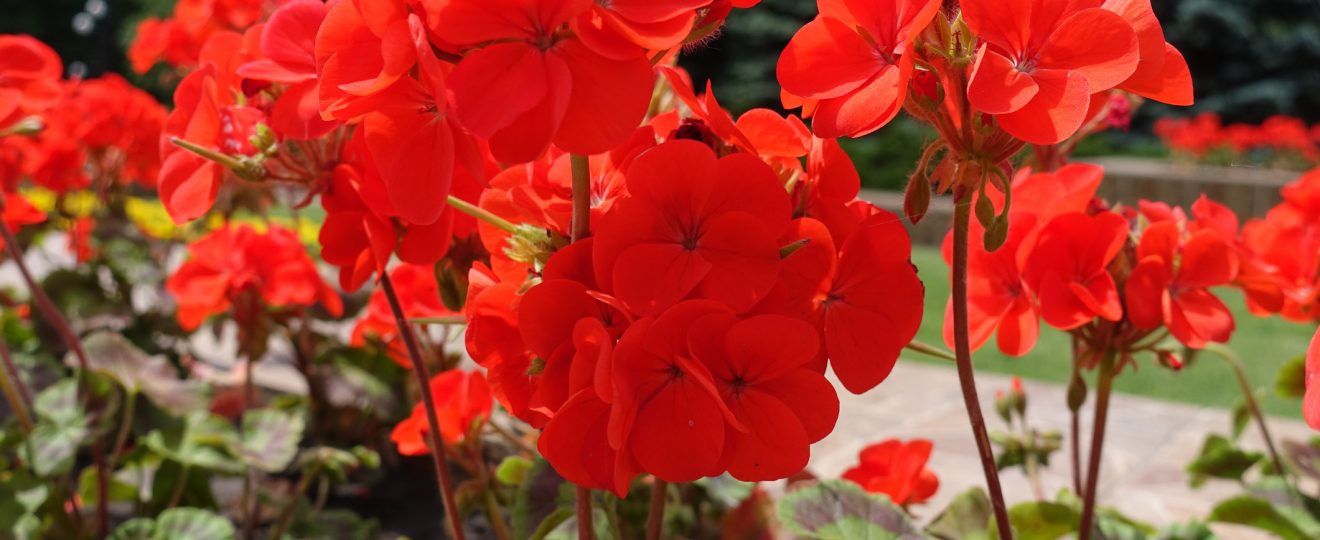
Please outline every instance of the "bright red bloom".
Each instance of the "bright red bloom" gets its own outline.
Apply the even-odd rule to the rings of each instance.
[[[1152,224],[1145,230],[1138,245],[1138,261],[1126,284],[1127,316],[1137,328],[1154,329],[1164,324],[1181,343],[1193,348],[1203,348],[1209,341],[1226,343],[1235,327],[1231,311],[1207,288],[1229,284],[1237,274],[1238,263],[1229,240],[1218,231],[1205,229],[1183,236],[1178,223],[1171,220]]]
[[[785,91],[795,95],[819,101],[814,113],[813,128],[817,136],[824,138],[844,136],[858,137],[873,132],[888,123],[902,107],[913,70],[912,44],[937,13],[941,3],[937,0],[855,0],[827,1],[818,2],[820,16],[800,29],[781,54],[776,70],[778,78]]]
[[[724,452],[720,469],[727,469],[730,475],[742,481],[770,481],[788,477],[801,471],[808,462],[811,444],[832,432],[839,410],[839,401],[832,386],[821,373],[808,367],[817,355],[819,343],[815,329],[803,320],[777,315],[761,315],[739,321],[731,314],[717,313],[696,320],[687,338],[691,354],[708,368],[724,401],[746,431],[726,430]]]
[[[1024,268],[1024,279],[1038,296],[1041,312],[1047,324],[1063,330],[1070,330],[1090,322],[1097,317],[1113,321],[1119,320],[1123,315],[1121,299],[1114,280],[1106,268],[1128,240],[1128,224],[1120,215],[1107,211],[1091,216],[1079,213],[1063,214],[1045,224]]]
[[[926,465],[934,446],[930,440],[915,439],[905,443],[899,440],[892,439],[865,447],[859,454],[859,464],[843,473],[842,477],[859,485],[868,492],[885,494],[896,504],[903,506],[925,502],[939,489],[939,479]]]
[[[199,60],[203,46],[213,35],[224,32],[242,32],[250,28],[277,3],[271,0],[179,0],[174,5],[172,16],[166,19],[148,18],[139,23],[134,40],[127,51],[133,70],[138,73],[145,73],[158,62],[163,61],[177,68],[187,69],[195,66]]]
[[[293,232],[273,225],[266,233],[259,233],[250,226],[220,227],[188,246],[190,258],[167,279],[165,286],[178,304],[177,316],[180,326],[187,330],[195,329],[208,317],[236,308],[235,317],[250,322],[261,314],[252,311],[255,307],[306,308],[318,303],[335,316],[342,312],[342,302],[338,294],[321,280],[314,262]]]
[[[314,49],[321,113],[326,118],[349,120],[372,110],[379,104],[377,96],[407,74],[416,63],[417,47],[403,0],[366,1],[362,0],[343,0],[329,10],[318,32]]]
[[[334,122],[323,120],[320,115],[316,67],[315,44],[317,33],[331,8],[319,0],[294,0],[284,4],[272,14],[263,27],[260,38],[261,57],[239,67],[237,73],[245,79],[270,82],[285,85],[271,108],[271,128],[283,138],[298,140],[310,140],[320,138],[339,125]]]
[[[855,394],[861,394],[882,382],[891,372],[902,350],[916,334],[922,317],[924,288],[911,262],[911,241],[898,216],[876,209],[876,214],[861,223],[842,245],[837,263],[829,280],[822,283],[815,296],[814,304],[832,369],[844,387]]]
[[[1177,49],[1165,41],[1162,28],[1152,8],[1150,0],[1105,0],[1102,8],[1120,14],[1132,27],[1138,38],[1140,60],[1136,70],[1118,88],[1157,101],[1173,105],[1186,106],[1193,104],[1193,87],[1191,75],[1185,59]]]
[[[34,206],[19,193],[7,193],[0,190],[0,202],[3,202],[3,210],[0,214],[0,218],[12,233],[16,234],[22,226],[38,224],[47,220],[46,214]],[[4,246],[3,239],[0,239],[0,247]]]
[[[697,9],[709,4],[711,0],[612,0],[608,2],[593,2],[590,8],[572,21],[571,27],[579,38],[596,53],[609,58],[624,60],[644,55],[649,50],[662,50],[674,48],[682,44],[692,30],[697,17]]]
[[[629,198],[618,201],[597,225],[594,256],[596,280],[635,313],[654,316],[691,294],[717,301],[740,313],[751,307],[774,287],[779,267],[779,237],[788,225],[790,210],[787,194],[774,172],[757,158],[740,153],[718,158],[708,146],[695,141],[676,139],[638,155],[625,174]]]
[[[613,355],[614,401],[608,428],[610,446],[628,451],[641,469],[667,481],[686,482],[722,473],[721,462],[729,430],[742,430],[724,402],[706,365],[694,358],[688,341],[700,319],[709,315],[732,314],[726,306],[707,300],[692,300],[673,306],[657,319],[637,320],[619,340]]]
[[[543,411],[531,409],[530,404],[534,389],[531,374],[534,356],[523,342],[518,326],[522,281],[498,281],[493,272],[483,265],[475,265],[469,273],[469,290],[464,312],[467,322],[467,329],[464,335],[467,352],[478,364],[487,369],[494,396],[509,413],[536,428],[543,427],[549,419]]]
[[[1312,339],[1306,355],[1305,368],[1305,392],[1303,403],[1303,414],[1308,424],[1312,429],[1320,431],[1320,329]]]
[[[428,2],[428,24],[440,39],[461,49],[492,43],[467,53],[454,70],[450,80],[456,118],[471,133],[488,141],[497,160],[519,164],[537,159],[552,142],[567,152],[583,155],[601,154],[627,139],[645,116],[652,89],[653,74],[648,60],[641,54],[626,60],[610,59],[590,49],[582,40],[559,30],[590,7],[588,0],[552,0],[533,2],[509,0],[432,0]]]
[[[443,441],[446,445],[454,445],[462,442],[490,418],[493,406],[490,391],[485,378],[480,372],[471,372],[455,369],[436,374],[430,381],[431,393],[435,400],[436,413]],[[426,455],[429,450],[428,422],[424,403],[419,402],[414,407],[410,416],[395,426],[389,438],[396,444],[399,454],[407,456]]]
[[[54,51],[33,37],[25,35],[0,35],[0,131],[27,115],[41,112],[55,104],[61,95],[60,80],[63,70],[61,60]]]
[[[1100,8],[1101,0],[1085,0],[1063,4],[1052,0],[969,0],[961,3],[962,14],[972,31],[985,42],[978,51],[967,89],[969,102],[976,110],[995,116],[1003,129],[1018,138],[1033,144],[1055,144],[1075,134],[1086,118],[1091,95],[1120,85],[1136,71],[1140,60],[1139,39],[1132,26],[1117,13]]]

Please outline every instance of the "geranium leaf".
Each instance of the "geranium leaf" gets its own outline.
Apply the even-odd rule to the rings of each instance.
[[[1239,448],[1231,441],[1219,435],[1210,435],[1206,439],[1199,454],[1195,460],[1186,467],[1191,476],[1190,482],[1193,487],[1198,487],[1208,478],[1216,478],[1234,480],[1240,480],[1243,474],[1263,458],[1263,454],[1256,452],[1248,452]]]
[[[1243,525],[1265,531],[1285,540],[1303,540],[1310,538],[1307,533],[1278,511],[1269,501],[1248,495],[1241,495],[1221,502],[1212,509],[1208,521]]]
[[[260,409],[245,412],[242,422],[242,435],[240,448],[243,461],[256,468],[271,473],[280,472],[287,468],[297,453],[299,440],[301,440],[305,422],[301,415],[273,409]]]
[[[236,440],[237,435],[231,426],[221,417],[205,412],[195,412],[178,421],[174,425],[148,433],[142,440],[146,447],[166,458],[195,468],[232,473],[242,471],[229,449],[237,445]]]
[[[1277,372],[1275,388],[1278,395],[1285,398],[1298,399],[1302,398],[1305,393],[1305,355],[1299,355],[1285,363]]]
[[[839,480],[828,480],[789,493],[778,504],[777,512],[780,519],[791,531],[806,538],[838,540],[868,539],[872,540],[889,539],[914,540],[928,538],[912,522],[904,511],[890,501],[888,497],[869,494],[853,483]]]
[[[990,539],[991,536],[987,528],[991,518],[991,508],[989,499],[982,488],[977,487],[968,490],[957,496],[943,512],[939,514],[925,531],[939,538],[946,540],[971,540]]]
[[[1077,532],[1080,521],[1080,514],[1075,508],[1059,502],[1037,501],[1014,505],[1009,510],[1009,518],[1013,529],[1020,540],[1053,540]],[[993,530],[993,519],[992,524],[987,530]]]
[[[203,381],[179,379],[174,368],[165,357],[149,356],[120,334],[108,332],[100,332],[84,338],[84,346],[88,356],[89,368],[114,380],[130,394],[142,393],[157,406],[174,414],[181,415],[206,408],[210,401],[209,388]],[[76,365],[76,359],[67,356],[65,364]]]
[[[235,536],[235,529],[230,521],[209,511],[197,508],[174,508],[161,513],[156,522],[152,538],[154,540],[180,539],[199,540],[232,540]]]

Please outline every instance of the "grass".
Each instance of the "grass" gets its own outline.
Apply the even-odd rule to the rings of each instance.
[[[1240,355],[1253,385],[1264,390],[1264,406],[1268,414],[1300,418],[1301,404],[1299,400],[1280,398],[1273,389],[1278,369],[1289,360],[1303,354],[1314,329],[1277,318],[1256,318],[1247,312],[1240,291],[1223,289],[1216,291],[1233,311],[1237,327],[1229,346]],[[1137,370],[1126,369],[1116,378],[1116,391],[1159,399],[1226,408],[1233,406],[1240,398],[1240,390],[1228,365],[1217,356],[1206,353],[1177,373],[1163,368],[1148,357],[1138,360]],[[1018,359],[999,354],[992,340],[973,354],[977,370],[1020,376],[1024,378],[1066,383],[1070,373],[1070,347],[1067,335],[1042,324],[1041,337],[1032,352]],[[913,260],[926,287],[925,316],[917,339],[928,344],[943,345],[942,335],[943,313],[949,294],[949,270],[935,247],[914,246]],[[948,361],[910,354],[910,358],[925,362],[949,365]],[[989,387],[982,392],[994,392]]]

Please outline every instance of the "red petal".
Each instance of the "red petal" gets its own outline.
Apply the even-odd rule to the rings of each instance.
[[[1021,52],[1025,50],[1032,39],[1032,33],[1035,29],[1032,24],[1033,7],[1042,4],[1037,0],[966,0],[960,3],[961,14],[972,31],[976,36],[1006,51]]]
[[[712,270],[713,264],[697,252],[691,251],[678,244],[645,244],[632,247],[622,252],[615,263],[612,282],[616,296],[634,312],[640,315],[657,315],[687,296]]]
[[[475,136],[489,138],[541,103],[551,91],[551,82],[564,76],[561,63],[550,63],[545,54],[524,43],[502,43],[480,49],[466,56],[453,71],[448,81],[453,94],[455,114],[460,123]]]
[[[1303,414],[1309,426],[1315,430],[1320,430],[1320,330],[1312,339],[1306,355],[1305,372],[1305,394],[1303,400]]]
[[[878,58],[873,47],[852,28],[843,22],[827,17],[817,17],[799,30],[781,53],[776,69],[778,80],[785,90],[795,95],[816,99],[826,99],[840,97],[855,91],[887,65]]]
[[[1025,106],[1039,93],[1040,89],[1035,80],[1015,68],[1011,60],[988,48],[988,45],[982,45],[973,67],[967,92],[969,101],[973,107],[980,111],[991,114],[1004,114],[1018,111]]]
[[[729,212],[710,219],[705,223],[695,254],[709,265],[699,288],[702,296],[725,304],[735,311],[741,312],[751,308],[774,287],[779,271],[779,247],[774,236],[752,215],[741,212]],[[618,271],[616,266],[616,287],[619,282]]]
[[[720,460],[725,441],[725,422],[715,397],[695,384],[684,379],[678,379],[664,387],[647,403],[639,409],[629,439],[629,449],[641,468],[659,478],[672,482],[689,482],[711,474]]]
[[[1205,288],[1229,284],[1237,274],[1237,257],[1227,238],[1217,231],[1211,230],[1202,230],[1191,235],[1183,247],[1182,257],[1177,279],[1178,285],[1182,288]]]
[[[650,64],[642,57],[621,61],[607,59],[592,52],[577,40],[567,40],[558,45],[555,54],[562,57],[571,74],[572,84],[566,112],[554,139],[555,144],[567,152],[583,155],[592,155],[605,152],[621,143],[633,134],[645,115],[651,99],[654,77]]]
[[[1076,12],[1063,21],[1053,32],[1040,50],[1037,57],[1039,69],[1073,70],[1082,74],[1086,79],[1091,93],[1097,93],[1117,86],[1134,73],[1140,58],[1140,49],[1136,34],[1128,23],[1117,13],[1093,7]]]
[[[1085,78],[1077,72],[1038,69],[1030,75],[1039,87],[1039,92],[1028,104],[1016,112],[996,116],[1002,129],[1030,144],[1057,144],[1075,133],[1085,119],[1089,104],[1090,90]]]
[[[742,481],[771,481],[789,477],[799,472],[806,466],[810,453],[808,439],[803,427],[791,409],[773,396],[760,391],[750,390],[742,393],[735,401],[734,412],[749,429],[748,433],[728,432],[724,453],[724,461],[731,476]]]
[[[789,406],[803,426],[809,442],[814,443],[829,435],[835,427],[840,411],[839,398],[833,386],[822,373],[808,368],[801,368],[760,386],[761,388]]]
[[[1164,323],[1166,298],[1170,280],[1170,276],[1163,259],[1156,257],[1144,258],[1134,269],[1125,286],[1125,292],[1127,316],[1134,326],[1144,329],[1154,329]]]
[[[830,138],[843,136],[858,137],[868,134],[882,127],[895,117],[902,106],[906,93],[908,79],[912,71],[910,55],[903,55],[899,65],[886,65],[862,86],[851,93],[841,97],[821,101],[813,117],[812,127],[817,137]]]
[[[1185,59],[1179,51],[1170,44],[1165,43],[1164,60],[1159,70],[1139,70],[1126,80],[1120,88],[1153,100],[1177,106],[1189,106],[1194,102],[1193,81]]]

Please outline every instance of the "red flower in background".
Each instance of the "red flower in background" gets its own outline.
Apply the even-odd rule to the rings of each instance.
[[[914,439],[908,442],[892,439],[865,447],[859,454],[859,464],[845,471],[842,477],[859,485],[868,492],[885,494],[896,504],[903,506],[925,502],[939,489],[939,479],[926,465],[934,446],[930,440]]]
[[[1003,129],[1018,138],[1033,144],[1056,144],[1073,135],[1086,119],[1091,95],[1120,85],[1136,71],[1140,60],[1139,36],[1120,14],[1100,8],[1101,0],[1092,0],[1062,4],[1049,0],[969,0],[961,3],[962,14],[972,31],[985,42],[978,52],[971,72],[967,93],[970,104],[977,110],[995,116]]]
[[[1232,312],[1207,288],[1229,284],[1237,274],[1238,263],[1228,238],[1217,230],[1205,229],[1184,236],[1176,221],[1163,221],[1152,225],[1143,232],[1137,248],[1138,261],[1126,284],[1127,316],[1137,328],[1154,329],[1164,324],[1181,343],[1193,348],[1202,348],[1209,342],[1226,343],[1234,328]]]
[[[9,230],[16,235],[22,226],[39,224],[47,220],[46,214],[34,206],[20,194],[0,190],[0,203],[3,203],[3,208],[0,212],[0,219]],[[4,241],[0,238],[0,247],[4,247]]]
[[[436,375],[429,381],[431,393],[435,398],[436,414],[443,441],[447,445],[459,444],[467,439],[467,435],[478,429],[490,418],[493,406],[490,391],[485,378],[480,372],[452,369]],[[397,424],[391,432],[390,439],[396,444],[399,454],[407,456],[424,455],[428,453],[428,425],[424,403],[418,403],[414,407],[409,417]]]
[[[598,223],[593,254],[597,281],[637,314],[654,316],[690,295],[715,300],[738,312],[749,309],[773,288],[778,272],[780,235],[787,227],[790,213],[788,197],[774,172],[757,158],[741,153],[718,158],[708,146],[692,140],[669,141],[636,157],[625,175],[629,198],[618,201]]]
[[[1071,330],[1099,318],[1117,322],[1123,315],[1121,298],[1113,277],[1106,269],[1128,240],[1128,225],[1125,219],[1114,213],[1105,211],[1092,216],[1076,213],[1060,215],[1045,224],[1023,270],[1025,280],[1038,297],[1041,313],[1047,323],[1062,330]]]
[[[25,116],[43,111],[55,104],[61,95],[60,80],[63,70],[61,60],[53,50],[33,37],[25,35],[0,35],[0,132]]]
[[[408,319],[417,318],[451,316],[455,314],[444,306],[434,275],[430,267],[410,264],[400,264],[391,270],[389,275],[398,295],[403,313]],[[382,288],[377,288],[372,294],[367,304],[364,317],[358,320],[353,329],[350,345],[363,346],[371,339],[379,340],[385,345],[390,356],[396,363],[406,368],[412,365],[389,305]]]
[[[261,314],[250,310],[267,307],[305,309],[319,303],[333,315],[338,316],[342,311],[342,303],[337,293],[321,280],[314,262],[293,232],[273,225],[266,233],[259,233],[249,225],[236,226],[225,226],[215,230],[188,246],[189,258],[166,281],[165,286],[178,304],[177,316],[179,324],[186,330],[196,329],[206,318],[237,308],[233,316],[244,321],[252,321]]]
[[[776,71],[785,92],[818,101],[814,109],[813,129],[818,137],[828,138],[843,136],[858,137],[873,132],[891,121],[902,107],[913,70],[912,44],[937,13],[941,3],[936,0],[859,0],[819,1],[820,15],[799,30],[781,54]]]
[[[532,3],[507,0],[454,0],[428,3],[428,25],[441,40],[461,49],[481,47],[466,53],[451,75],[450,84],[456,118],[472,135],[489,140],[492,154],[501,162],[522,163],[537,159],[552,142],[566,152],[589,156],[607,151],[631,135],[646,113],[652,89],[653,72],[644,55],[622,60],[602,56],[570,33],[559,30],[590,8],[590,2],[562,0]]]

